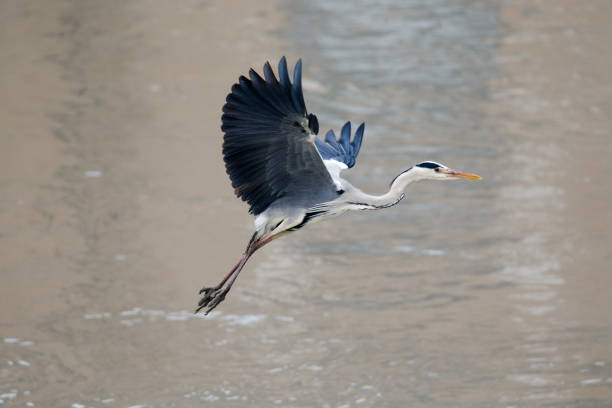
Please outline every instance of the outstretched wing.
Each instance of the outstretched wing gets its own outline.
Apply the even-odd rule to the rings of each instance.
[[[364,122],[358,127],[351,143],[351,123],[347,122],[342,128],[340,137],[337,141],[333,130],[329,130],[325,137],[325,141],[318,138],[315,139],[315,144],[322,158],[327,169],[335,183],[338,189],[342,189],[342,184],[339,175],[342,170],[353,167],[360,149],[362,142],[364,130]]]
[[[364,132],[364,123],[361,124],[356,131],[352,143],[351,140],[351,123],[347,121],[342,128],[340,137],[337,141],[333,130],[329,130],[325,137],[325,141],[319,139],[315,139],[315,144],[319,152],[324,160],[334,160],[345,164],[349,168],[353,167],[361,146]]]
[[[241,76],[238,83],[234,84],[223,108],[222,129],[224,133],[223,153],[227,171],[237,196],[249,203],[251,213],[258,215],[280,198],[285,198],[289,204],[308,207],[318,202],[330,200],[337,196],[334,184],[314,144],[314,134],[318,133],[318,122],[315,115],[307,113],[302,93],[301,78],[301,59],[297,62],[293,72],[293,85],[290,81],[285,56],[279,61],[277,80],[269,63],[264,64],[264,79],[251,69],[248,78]]]

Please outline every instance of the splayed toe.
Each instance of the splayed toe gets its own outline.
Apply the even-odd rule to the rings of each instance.
[[[203,308],[208,308],[205,313],[206,316],[209,313],[215,308],[224,300],[226,295],[229,290],[228,288],[204,288],[202,298],[198,301],[198,306],[195,312],[196,313],[200,312]]]
[[[205,295],[210,292],[216,290],[220,288],[218,287],[204,287],[200,289],[199,293],[200,295],[203,294]]]

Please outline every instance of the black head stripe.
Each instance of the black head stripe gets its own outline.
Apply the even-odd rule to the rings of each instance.
[[[443,167],[439,164],[434,162],[423,162],[416,165],[418,167],[433,169],[440,168],[438,167]]]

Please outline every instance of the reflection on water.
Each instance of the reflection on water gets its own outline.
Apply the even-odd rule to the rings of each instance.
[[[589,64],[571,54],[600,55],[588,46],[604,42],[610,10],[604,3],[541,9],[527,2],[475,1],[332,2],[287,2],[233,7],[220,2],[183,2],[181,7],[135,2],[113,10],[100,4],[59,2],[35,12],[23,4],[5,5],[3,26],[18,33],[25,21],[33,28],[17,43],[0,43],[18,62],[0,75],[13,97],[2,119],[8,126],[7,146],[36,158],[26,166],[6,152],[0,161],[21,170],[0,178],[3,270],[0,358],[0,405],[99,407],[202,406],[372,407],[427,406],[449,407],[608,406],[612,398],[612,364],[607,265],[610,234],[606,223],[608,196],[594,189],[601,169],[592,162],[608,162],[611,109],[598,85],[583,79],[603,75],[605,64]],[[200,284],[220,278],[248,237],[246,210],[232,195],[220,160],[219,108],[232,80],[249,65],[284,54],[278,39],[304,60],[304,86],[309,109],[318,115],[321,127],[338,129],[347,120],[367,123],[364,144],[357,166],[345,175],[366,191],[381,192],[396,174],[418,161],[434,160],[485,176],[481,183],[424,183],[411,186],[404,202],[389,210],[345,215],[275,242],[253,258],[226,302],[208,316],[191,314]],[[576,133],[584,143],[572,145]]]

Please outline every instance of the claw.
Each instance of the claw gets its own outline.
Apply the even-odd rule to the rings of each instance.
[[[199,292],[200,295],[204,293],[204,295],[205,295],[210,292],[214,290],[219,289],[219,287],[203,287]]]
[[[208,308],[204,315],[207,315],[220,303],[224,300],[227,293],[227,290],[222,290],[221,293],[214,297],[212,299],[208,305]]]
[[[203,288],[200,293],[204,292],[203,296],[198,303],[198,308],[194,311],[197,313],[204,308],[208,308],[204,314],[207,315],[226,298],[225,297],[229,290],[229,288],[217,288],[214,287],[210,288]]]
[[[213,287],[204,287],[198,292],[202,296],[194,313],[199,313],[202,309],[207,307],[205,314],[209,313],[221,303],[231,288],[238,275],[249,258],[256,250],[272,239],[275,235],[269,235],[264,239],[258,239],[257,233],[254,233],[248,245],[246,250],[240,259],[218,285]]]

